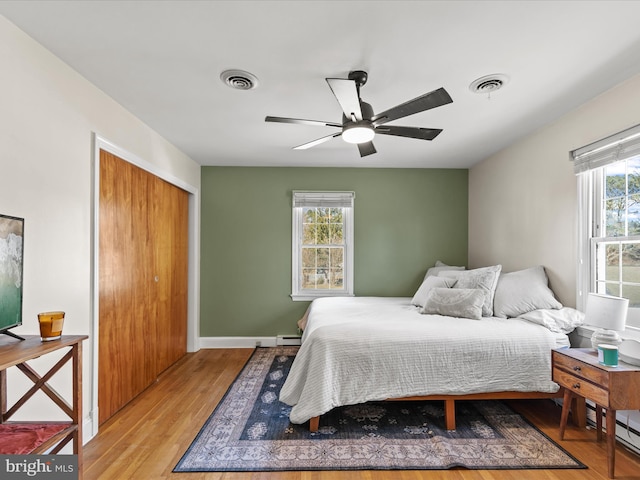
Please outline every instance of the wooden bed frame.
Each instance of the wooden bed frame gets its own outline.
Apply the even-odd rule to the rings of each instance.
[[[389,399],[385,401],[412,401],[443,400],[445,403],[445,425],[447,430],[456,430],[455,407],[455,400],[501,400],[524,399],[543,399],[562,398],[564,389],[560,388],[559,392],[553,393],[531,392],[499,392],[483,393],[460,395],[440,395],[418,396]],[[586,427],[586,404],[584,399],[574,397],[574,402],[572,405],[572,421],[578,426],[582,428]],[[316,432],[319,428],[320,417],[316,416],[309,420],[309,427],[311,432]]]

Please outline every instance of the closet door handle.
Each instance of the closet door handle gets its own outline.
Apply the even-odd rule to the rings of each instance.
[[[154,276],[154,280],[157,284],[159,281],[159,276],[155,275],[157,276]]]

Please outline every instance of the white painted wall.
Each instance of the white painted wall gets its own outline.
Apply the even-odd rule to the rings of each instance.
[[[469,173],[469,265],[476,267],[501,263],[505,272],[541,264],[545,266],[552,288],[563,304],[576,307],[577,240],[577,182],[569,156],[570,151],[640,123],[640,74],[586,103],[579,108],[537,131],[472,168]],[[619,411],[617,419],[626,425],[628,415],[632,428],[637,428],[638,420],[637,411]],[[577,346],[590,346],[588,334],[576,331],[572,336],[572,342]],[[623,441],[640,450],[637,437],[620,430],[618,434]],[[626,332],[627,337],[636,332]]]
[[[0,77],[0,212],[25,218],[24,283],[23,326],[13,331],[19,334],[38,334],[37,312],[60,309],[66,312],[64,333],[92,335],[93,181],[94,133],[151,164],[156,171],[178,179],[198,191],[200,187],[200,169],[198,165],[117,103],[0,15],[0,63],[2,70]],[[84,344],[84,379],[83,392],[85,420],[91,414],[93,373],[91,341]],[[37,405],[25,411],[26,420],[39,413]],[[195,263],[199,263],[199,254],[195,252]],[[17,372],[9,381],[18,380]],[[60,391],[65,392],[66,386],[60,385]],[[10,399],[16,395],[10,390]]]
[[[640,123],[640,74],[593,99],[582,106],[473,167],[469,174],[469,263],[471,267],[499,264],[503,264],[503,271],[511,271],[536,265],[545,265],[551,286],[564,305],[576,307],[576,259],[577,183],[569,157],[570,151]]]

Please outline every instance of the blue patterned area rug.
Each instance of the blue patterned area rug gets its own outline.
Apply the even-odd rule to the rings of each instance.
[[[456,401],[457,430],[448,432],[444,426],[444,402],[373,402],[362,405],[342,407],[322,416],[318,433],[309,433],[308,424],[296,425],[289,422],[290,407],[278,401],[279,393],[299,347],[278,347],[257,349],[175,468],[173,472],[327,470],[399,470],[446,469],[457,467],[472,469],[530,469],[587,468],[503,403],[491,401]]]

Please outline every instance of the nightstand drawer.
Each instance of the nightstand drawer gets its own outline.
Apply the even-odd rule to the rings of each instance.
[[[570,374],[583,379],[586,379],[603,387],[608,388],[609,386],[609,375],[607,371],[598,368],[576,359],[559,354],[554,353],[554,367],[560,368],[565,370]]]
[[[566,388],[576,394],[589,399],[604,407],[609,407],[609,393],[607,389],[594,385],[583,378],[554,367],[553,372],[553,379],[560,385]]]

